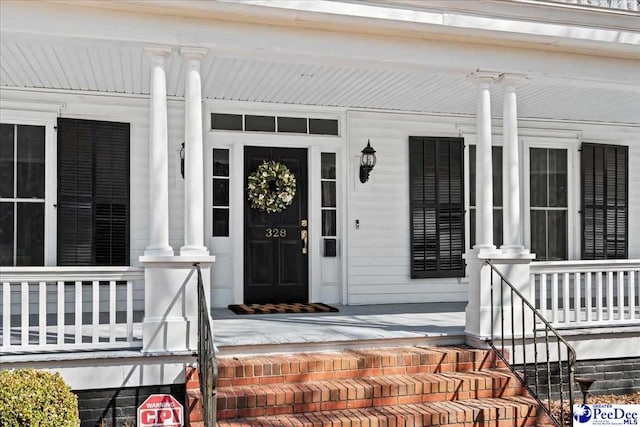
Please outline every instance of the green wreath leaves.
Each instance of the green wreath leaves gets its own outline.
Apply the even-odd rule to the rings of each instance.
[[[291,204],[296,193],[296,179],[294,175],[284,164],[272,160],[265,161],[252,173],[248,177],[247,191],[249,200],[252,208],[271,213],[276,213],[281,212]]]

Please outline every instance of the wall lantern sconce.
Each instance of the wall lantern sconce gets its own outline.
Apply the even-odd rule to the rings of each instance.
[[[364,183],[368,181],[370,173],[373,169],[376,164],[377,159],[375,153],[377,152],[371,147],[370,140],[368,140],[367,145],[361,152],[360,165],[359,176],[360,174],[360,182]]]
[[[180,160],[180,170],[182,178],[184,179],[185,165],[185,142],[181,143],[181,147],[179,152]]]

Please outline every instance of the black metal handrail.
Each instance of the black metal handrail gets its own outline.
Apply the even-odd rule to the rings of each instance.
[[[199,263],[193,264],[197,272],[198,304],[198,354],[197,356],[199,380],[204,421],[205,427],[214,427],[216,424],[216,385],[218,377],[218,369],[215,354],[215,348],[213,338],[213,327],[208,306]]]
[[[487,260],[487,264],[500,278],[500,339],[500,350],[496,344],[495,333],[498,314],[494,305],[494,274],[491,274],[491,306],[492,320],[490,345],[498,356],[538,402],[539,406],[549,417],[554,424],[559,427],[567,422],[573,406],[573,388],[576,358],[575,350],[528,300],[514,286],[491,261]],[[505,325],[505,283],[508,287],[509,297],[510,325]],[[521,331],[517,331],[514,295],[520,300]],[[556,417],[551,409],[552,395],[559,397],[560,417]],[[533,344],[533,362],[527,362],[527,344]],[[542,344],[541,339],[544,339],[544,359],[539,360],[538,346]],[[551,361],[551,351],[553,344],[557,346],[557,361]],[[516,357],[518,346],[522,350],[522,363],[516,363]],[[526,331],[527,312],[528,308],[531,321],[531,330]],[[557,366],[558,376],[557,381],[552,381],[552,369]],[[540,368],[546,369],[545,376],[540,375]],[[541,394],[546,394],[547,404],[541,398]],[[505,350],[508,346],[510,340],[509,354],[505,355]],[[565,406],[568,402],[569,412],[565,413]],[[539,330],[542,335],[542,328],[545,335],[538,337]],[[556,385],[557,394],[552,390]],[[510,329],[505,332],[505,326]],[[564,395],[568,393],[568,400]],[[520,337],[516,338],[519,333]]]

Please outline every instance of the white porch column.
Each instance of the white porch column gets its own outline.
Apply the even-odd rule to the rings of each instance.
[[[466,319],[465,332],[471,345],[481,345],[483,341],[491,336],[492,318],[490,291],[492,271],[485,261],[499,254],[493,243],[492,140],[490,93],[490,87],[497,77],[495,73],[477,72],[468,77],[477,84],[476,150],[476,243],[473,249],[465,254],[469,279],[468,302],[466,309]]]
[[[201,81],[200,70],[201,62],[207,53],[207,49],[181,47],[180,52],[186,63],[185,102],[185,229],[184,244],[180,250],[180,255],[207,255],[208,251],[204,244],[204,159],[202,114]]]
[[[145,255],[158,255],[162,256],[173,255],[173,250],[169,243],[168,166],[168,144],[166,82],[165,63],[166,58],[171,54],[171,48],[163,46],[145,47],[145,53],[151,58],[150,91],[150,109],[149,130],[150,134],[149,155],[149,243],[145,250]]]
[[[493,238],[493,211],[492,158],[491,99],[490,88],[495,79],[495,74],[475,73],[471,76],[478,86],[476,129],[476,243],[475,247],[487,249],[494,249]]]
[[[503,198],[504,202],[503,219],[503,242],[502,249],[511,252],[521,252],[523,248],[521,214],[520,209],[521,195],[519,173],[520,175],[518,140],[517,110],[516,89],[517,85],[524,81],[524,77],[519,75],[502,74],[500,81],[504,89],[503,120]]]

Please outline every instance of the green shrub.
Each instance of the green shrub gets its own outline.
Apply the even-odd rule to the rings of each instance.
[[[0,426],[13,427],[77,427],[80,423],[78,412],[77,398],[58,373],[50,373],[43,371],[28,369],[26,370],[0,371]]]

